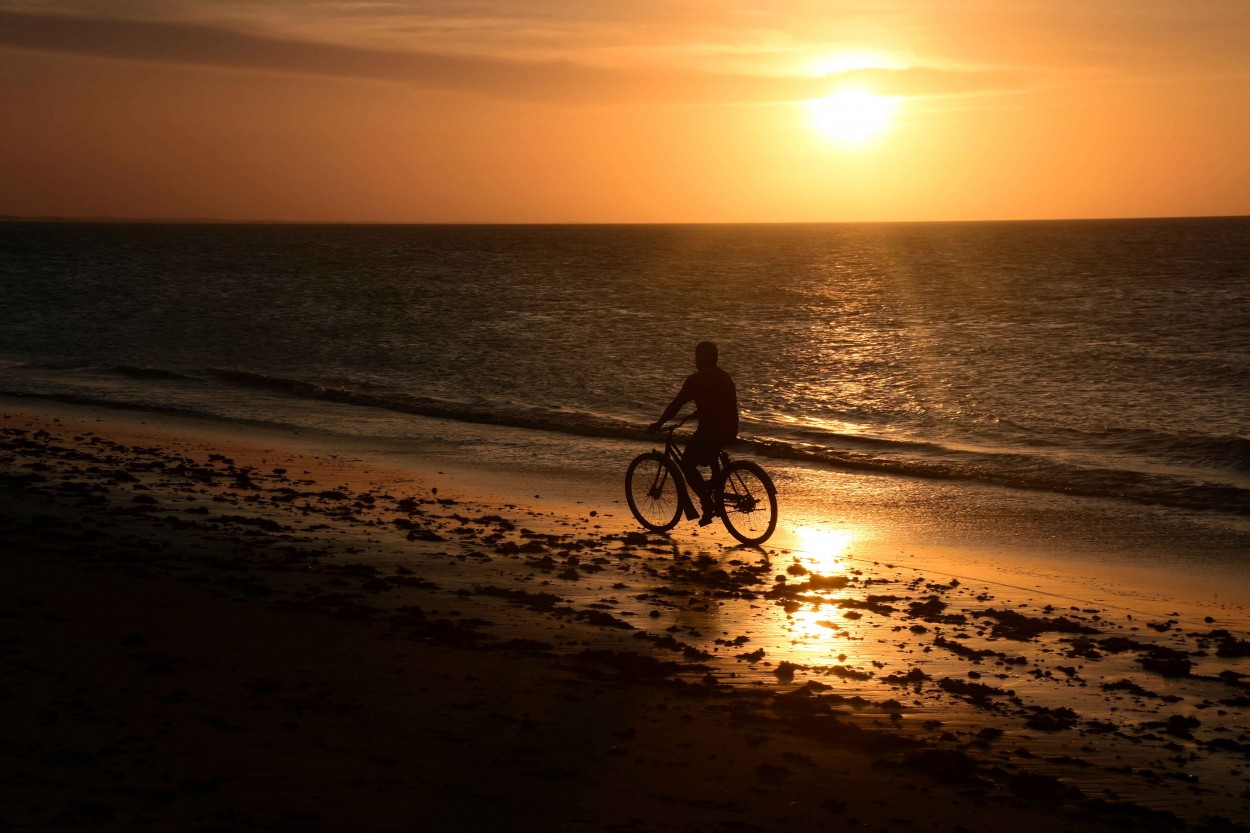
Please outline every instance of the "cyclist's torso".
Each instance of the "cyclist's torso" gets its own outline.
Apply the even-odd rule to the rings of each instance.
[[[739,416],[735,385],[729,374],[718,367],[699,369],[687,378],[683,386],[682,395],[687,401],[693,399],[699,412],[699,425],[697,433],[705,435],[721,446],[736,439],[739,427]]]

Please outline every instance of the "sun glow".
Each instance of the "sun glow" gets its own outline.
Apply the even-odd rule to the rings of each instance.
[[[832,54],[823,54],[808,62],[803,69],[808,75],[821,76],[858,70],[879,68],[896,69],[906,67],[909,62],[898,55],[871,49],[852,48],[839,51]]]
[[[844,556],[856,538],[855,534],[848,530],[828,529],[809,527],[803,527],[796,530],[798,540],[797,555],[806,568],[820,575],[828,577],[844,569]]]
[[[828,137],[842,144],[852,146],[862,146],[886,131],[892,123],[899,106],[898,99],[875,94],[868,90],[857,87],[848,87],[829,97],[806,102],[806,106],[814,126]]]

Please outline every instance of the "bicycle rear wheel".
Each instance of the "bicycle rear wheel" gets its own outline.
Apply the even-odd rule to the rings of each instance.
[[[734,461],[728,465],[716,482],[716,497],[724,525],[732,535],[744,544],[757,545],[767,540],[775,530],[778,516],[776,488],[771,479],[760,466],[750,461]]]
[[[681,495],[683,487],[680,474],[672,462],[662,454],[653,451],[640,455],[631,462],[627,470],[625,482],[627,502],[633,514],[642,525],[652,531],[662,532],[671,529],[679,520],[682,507]]]

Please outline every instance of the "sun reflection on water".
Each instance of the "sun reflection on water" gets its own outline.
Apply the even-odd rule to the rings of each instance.
[[[857,536],[850,530],[813,527],[801,527],[795,531],[798,540],[795,555],[800,563],[811,572],[827,577],[839,574],[846,569],[846,555]]]
[[[849,529],[836,529],[823,526],[806,526],[795,529],[795,544],[792,554],[799,571],[792,570],[791,584],[801,588],[801,603],[786,608],[786,616],[777,623],[782,629],[778,635],[788,646],[789,659],[794,662],[823,666],[840,663],[860,654],[861,636],[855,622],[847,619],[839,602],[851,580],[847,553],[859,536]]]
[[[807,608],[791,614],[789,635],[792,641],[812,641],[821,643],[823,649],[833,648],[833,643],[843,644],[851,635],[837,607],[832,605],[821,605],[817,607]]]

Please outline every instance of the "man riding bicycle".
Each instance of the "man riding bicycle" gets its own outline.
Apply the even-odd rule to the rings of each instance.
[[[696,372],[687,377],[680,391],[655,423],[648,427],[649,432],[656,432],[687,403],[694,400],[697,411],[691,416],[698,419],[699,426],[684,449],[682,465],[683,474],[700,499],[702,506],[701,526],[709,524],[715,519],[716,508],[698,466],[705,465],[715,468],[720,451],[727,445],[736,440],[739,426],[739,415],[735,385],[730,375],[718,366],[718,349],[714,343],[703,341],[695,347]]]

